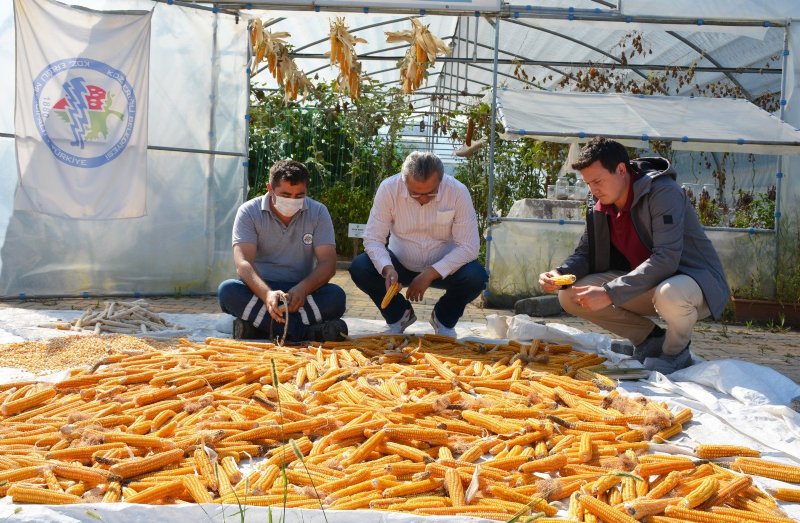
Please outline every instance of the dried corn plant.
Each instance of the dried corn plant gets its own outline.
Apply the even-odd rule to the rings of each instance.
[[[356,43],[368,43],[365,39],[353,36],[349,33],[344,17],[337,17],[330,23],[330,65],[338,64],[340,71],[337,83],[341,92],[346,85],[352,100],[357,100],[360,94],[361,66],[357,59],[355,48]]]
[[[253,76],[257,71],[257,67],[260,62],[266,61],[270,72],[280,86],[284,87],[286,101],[297,99],[298,93],[302,90],[304,97],[308,89],[312,84],[290,56],[285,39],[292,35],[287,32],[272,32],[264,28],[264,24],[260,19],[256,19],[251,28],[251,42],[254,52],[254,57],[251,69]]]
[[[427,74],[427,69],[434,64],[437,56],[442,55],[449,55],[451,51],[450,47],[441,39],[430,32],[427,25],[423,25],[418,19],[412,18],[412,30],[392,32],[385,32],[387,43],[408,42],[410,46],[405,56],[398,64],[401,74],[401,81],[402,91],[408,94],[418,89]]]

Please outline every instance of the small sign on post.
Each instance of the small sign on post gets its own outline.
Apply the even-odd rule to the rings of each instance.
[[[348,238],[363,238],[366,228],[366,224],[350,223],[348,225]]]
[[[363,238],[366,228],[366,224],[352,223],[348,223],[348,237],[353,239],[353,258],[354,260],[358,253],[358,244],[359,238]]]

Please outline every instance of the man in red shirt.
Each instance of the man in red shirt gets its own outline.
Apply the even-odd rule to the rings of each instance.
[[[629,339],[635,346],[633,356],[647,368],[667,374],[692,364],[689,348],[692,330],[697,320],[710,316],[718,319],[728,301],[729,291],[719,257],[703,229],[693,207],[675,180],[676,174],[666,159],[656,157],[630,160],[625,148],[617,142],[597,136],[585,145],[572,168],[579,170],[596,201],[587,215],[586,229],[574,253],[560,266],[540,275],[539,282],[545,293],[560,289],[553,280],[556,275],[573,274],[577,279],[574,287],[559,290],[559,300],[565,311],[590,321],[618,335]],[[666,331],[649,318],[657,315],[666,323]]]

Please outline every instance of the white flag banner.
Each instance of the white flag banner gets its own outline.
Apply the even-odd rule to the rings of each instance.
[[[141,217],[146,213],[148,85],[149,75],[150,27],[152,12],[101,12],[71,7],[52,0],[14,0],[16,36],[16,94],[15,117],[16,148],[19,180],[15,197],[15,210],[39,212],[59,217],[94,220]]]

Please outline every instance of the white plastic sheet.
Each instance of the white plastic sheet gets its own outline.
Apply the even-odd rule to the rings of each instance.
[[[521,136],[569,144],[577,137],[604,136],[622,141],[633,147],[646,147],[648,140],[670,141],[675,150],[746,152],[764,154],[797,154],[800,149],[800,132],[745,99],[666,96],[645,96],[610,93],[583,93],[504,89],[497,92],[499,114],[506,131],[505,138],[513,138]]]
[[[654,447],[655,451],[689,454],[697,443],[722,443],[744,445],[760,450],[766,459],[800,465],[800,415],[781,402],[800,391],[800,387],[771,369],[740,361],[725,360],[703,363],[667,377],[652,372],[648,380],[620,382],[621,389],[630,394],[641,394],[652,400],[665,402],[674,411],[689,407],[695,412],[692,421],[684,426],[684,433],[667,444]],[[95,522],[99,520],[108,523],[149,523],[156,521],[227,523],[241,520],[237,506],[202,505],[161,506],[82,504],[70,506],[14,506],[6,497],[0,505],[0,519],[13,515],[10,521],[49,523]],[[507,317],[486,318],[492,330],[477,322],[461,322],[456,327],[460,337],[496,337],[505,322],[505,336],[526,339],[534,334],[552,336],[551,341],[569,341],[589,351],[595,343],[604,355],[620,355],[604,352],[611,341],[604,336],[553,324],[530,327],[520,318],[511,323]],[[366,511],[324,511],[287,509],[285,522],[323,522],[327,516],[328,523],[451,523],[484,520],[461,517],[424,517],[415,515]],[[22,330],[45,318],[65,318],[80,311],[31,311],[19,309],[0,309],[0,324],[28,340],[42,336],[42,331]],[[228,336],[218,330],[231,318],[223,314],[192,315],[188,314],[164,314],[166,319],[184,325],[190,339],[201,339],[207,335],[223,337]],[[386,327],[382,321],[346,318],[350,334],[356,336],[380,332]],[[268,520],[268,508],[247,507],[243,522],[264,522]],[[8,369],[1,369],[0,382],[27,377]],[[789,517],[800,519],[800,504],[782,504]],[[420,320],[408,330],[414,333],[432,332],[431,326]],[[763,478],[755,478],[759,486],[778,486],[780,482]],[[277,522],[281,512],[272,509],[273,520]],[[51,335],[64,335],[70,332],[52,330]],[[565,517],[566,510],[558,512]]]

